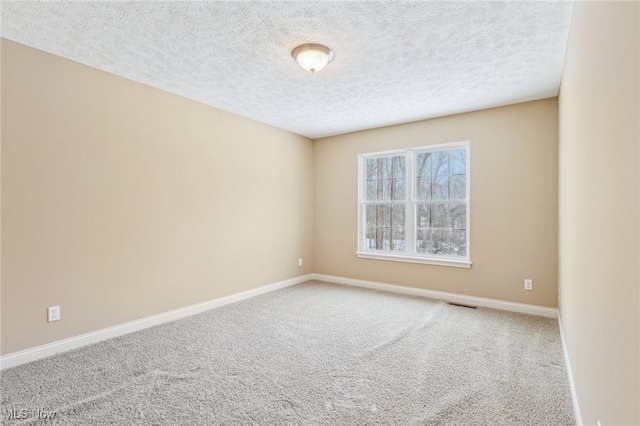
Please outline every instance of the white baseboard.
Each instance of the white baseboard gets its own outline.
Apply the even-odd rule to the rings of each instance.
[[[2,356],[0,358],[0,370],[26,363],[84,346],[160,324],[172,321],[269,292],[302,283],[311,280],[317,280],[372,289],[431,298],[469,305],[486,307],[534,315],[557,318],[557,309],[538,306],[456,294],[376,282],[312,273],[249,290],[163,313],[58,341]],[[565,349],[565,360],[568,361]],[[572,398],[575,393],[572,387]],[[571,387],[573,382],[570,380]]]
[[[26,363],[101,341],[179,319],[205,311],[253,297],[269,292],[305,282],[313,279],[313,274],[309,274],[222,297],[163,313],[73,337],[9,354],[0,357],[0,370]]]
[[[328,275],[312,273],[200,303],[92,332],[9,354],[0,357],[0,370],[23,364],[70,350],[189,316],[273,291],[288,287],[312,280],[316,280],[371,289],[430,298],[469,305],[478,306],[547,317],[557,318],[560,332],[564,358],[577,425],[583,426],[583,422],[575,388],[571,367],[564,336],[560,314],[557,309],[532,305],[497,300],[397,285]]]
[[[580,409],[574,382],[573,377],[570,361],[568,353],[561,320],[560,312],[558,311],[557,319],[560,332],[561,339],[563,352],[564,361],[567,374],[574,411],[577,426],[583,426],[583,422]]]
[[[553,318],[557,318],[557,309],[545,307],[498,300],[430,290],[384,283],[313,273],[313,279],[323,281],[366,288],[397,293],[424,297],[475,306],[479,306],[521,313]]]

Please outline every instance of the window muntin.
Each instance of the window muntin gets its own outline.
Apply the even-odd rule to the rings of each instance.
[[[359,252],[360,257],[389,256],[397,260],[408,261],[416,260],[425,263],[434,258],[440,264],[450,261],[469,265],[469,142],[463,142],[408,150],[360,155]]]

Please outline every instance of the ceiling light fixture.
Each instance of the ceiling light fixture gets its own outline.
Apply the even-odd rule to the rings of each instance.
[[[316,44],[305,44],[297,47],[292,51],[292,56],[302,68],[312,73],[314,73],[324,68],[327,64],[333,60],[334,54],[332,50],[324,45]]]

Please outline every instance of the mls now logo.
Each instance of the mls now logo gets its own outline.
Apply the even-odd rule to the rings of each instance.
[[[7,420],[23,420],[30,419],[47,420],[51,420],[55,419],[57,415],[57,411],[50,411],[38,409],[31,410],[25,409],[19,409],[15,407],[4,409],[2,411],[2,417]]]

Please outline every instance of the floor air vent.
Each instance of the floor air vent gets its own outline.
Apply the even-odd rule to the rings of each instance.
[[[448,302],[449,305],[455,306],[468,308],[473,309],[477,309],[477,307],[476,306],[472,306],[468,305],[455,303],[451,302]]]

